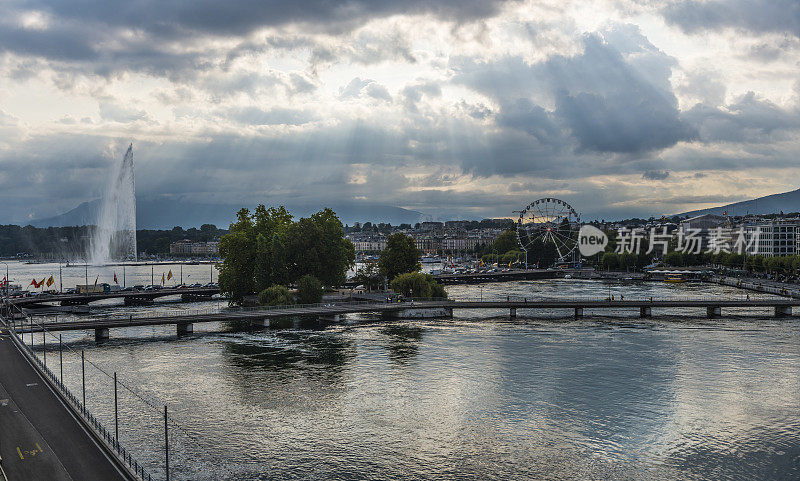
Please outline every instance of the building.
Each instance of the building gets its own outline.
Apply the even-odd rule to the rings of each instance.
[[[170,244],[170,254],[175,255],[190,255],[203,256],[218,255],[219,251],[219,241],[214,241],[204,242],[192,241],[188,239],[184,239]]]
[[[800,252],[800,222],[796,221],[782,220],[770,222],[761,222],[748,225],[745,226],[745,235],[748,245],[746,253],[751,255],[780,256],[794,255]],[[756,232],[758,232],[758,236],[755,240]]]

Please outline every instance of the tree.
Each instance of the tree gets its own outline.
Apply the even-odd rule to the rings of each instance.
[[[237,221],[231,225],[230,232],[222,237],[220,243],[220,255],[224,258],[220,274],[220,285],[222,292],[228,295],[232,303],[240,303],[246,294],[262,291],[268,287],[276,284],[285,285],[296,281],[306,274],[314,275],[321,283],[333,286],[341,284],[345,279],[346,270],[355,262],[355,250],[353,244],[345,238],[343,225],[332,210],[326,209],[293,223],[291,214],[282,206],[267,208],[260,204],[252,214],[246,208],[237,212]]]
[[[612,252],[607,252],[603,254],[601,260],[601,264],[605,269],[609,270],[613,270],[617,268],[619,264],[619,260],[617,254]]]
[[[346,272],[355,262],[355,247],[344,235],[343,225],[335,213],[328,207],[307,218],[302,218],[290,227],[286,237],[287,265],[290,281],[295,281],[306,274],[310,274],[318,278],[324,285],[333,286],[341,285],[346,279]]]
[[[515,230],[507,230],[496,238],[493,244],[493,249],[494,253],[501,255],[513,250],[520,248]]]
[[[287,280],[282,263],[276,263],[276,255],[275,248],[281,248],[274,243],[276,237],[284,236],[292,223],[292,216],[283,206],[267,208],[263,205],[259,205],[252,216],[255,247],[254,274],[255,290],[260,291],[274,284],[286,284]],[[280,251],[279,255],[284,254]]]
[[[683,257],[681,253],[676,251],[671,251],[664,256],[663,260],[666,265],[675,267],[683,265]]]
[[[416,272],[421,269],[420,258],[420,253],[415,244],[412,238],[401,233],[395,233],[387,237],[387,246],[381,253],[379,264],[380,271],[390,282],[399,275],[405,273]]]
[[[220,265],[219,283],[221,292],[227,295],[231,303],[241,303],[245,295],[254,292],[254,271],[256,248],[254,236],[254,227],[248,209],[244,208],[237,213],[237,221],[230,225],[230,233],[221,238],[219,247],[220,255],[225,259]]]
[[[297,281],[297,291],[298,303],[303,304],[313,304],[322,302],[323,290],[323,285],[316,277],[309,275],[304,275]]]
[[[372,259],[368,259],[359,268],[354,278],[357,283],[365,286],[369,291],[379,288],[382,282],[382,278],[378,264],[378,261]]]
[[[430,297],[444,298],[448,297],[446,291],[442,285],[436,282],[432,275],[415,272],[401,274],[392,279],[391,286],[392,290],[405,296],[417,298],[432,298]]]
[[[293,297],[287,287],[280,285],[274,285],[261,291],[258,296],[259,304],[264,305],[272,306],[279,305],[290,305],[295,303]]]

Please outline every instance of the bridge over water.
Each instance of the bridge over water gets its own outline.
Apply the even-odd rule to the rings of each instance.
[[[776,317],[791,316],[792,307],[800,305],[800,299],[783,298],[765,299],[751,299],[744,296],[740,298],[687,298],[683,297],[659,298],[628,298],[624,299],[592,298],[534,299],[519,298],[500,300],[447,300],[441,299],[398,302],[382,302],[364,301],[235,309],[230,308],[175,311],[148,316],[121,316],[65,321],[53,321],[40,324],[20,322],[15,323],[14,327],[19,333],[40,332],[44,329],[52,331],[95,330],[96,340],[108,338],[110,329],[132,327],[164,325],[176,325],[178,334],[191,333],[195,323],[245,320],[254,326],[263,327],[269,326],[271,319],[295,316],[311,316],[338,322],[340,315],[356,313],[375,313],[387,318],[411,318],[452,317],[454,309],[483,310],[507,310],[510,317],[516,317],[519,309],[533,311],[547,309],[565,309],[577,317],[582,317],[586,309],[605,310],[634,309],[643,318],[651,317],[654,309],[704,309],[708,318],[720,317],[725,308],[769,308]]]
[[[69,305],[81,305],[102,300],[122,298],[126,305],[132,305],[152,302],[156,298],[179,295],[186,301],[200,300],[207,299],[220,292],[218,287],[202,287],[198,288],[169,288],[149,290],[125,290],[105,292],[80,294],[59,294],[14,298],[8,298],[7,303],[13,306],[20,307],[44,306],[48,304]]]

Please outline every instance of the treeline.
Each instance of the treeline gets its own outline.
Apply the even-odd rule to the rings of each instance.
[[[218,239],[229,231],[221,229],[212,224],[203,224],[200,229],[194,228],[184,229],[178,225],[170,230],[137,230],[137,248],[139,252],[151,255],[158,255],[169,254],[171,243],[185,239],[195,242],[206,242]]]
[[[290,286],[305,276],[311,276],[326,286],[339,286],[346,280],[346,272],[355,262],[355,250],[353,244],[344,237],[343,225],[335,213],[327,208],[308,217],[295,220],[283,206],[267,208],[260,204],[252,213],[243,207],[237,214],[237,220],[230,227],[230,232],[220,239],[220,256],[224,259],[220,266],[219,282],[221,291],[229,296],[232,302],[241,303],[246,295],[257,293],[276,286]],[[271,293],[282,291],[276,288]]]
[[[84,257],[89,248],[90,240],[94,232],[95,226],[80,226],[39,228],[31,226],[0,225],[0,257],[29,257],[49,259],[79,259]],[[185,229],[178,227],[168,230],[137,230],[137,251],[152,255],[160,255],[169,254],[171,242],[186,239],[197,242],[217,239],[228,232],[211,224],[205,224],[198,228]]]
[[[90,238],[93,231],[93,226],[58,227],[40,228],[29,226],[22,227],[17,225],[1,225],[0,230],[0,257],[11,257],[15,256],[60,259],[71,259],[83,256],[87,252]]]

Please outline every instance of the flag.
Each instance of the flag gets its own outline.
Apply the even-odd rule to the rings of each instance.
[[[173,277],[173,275],[170,269],[169,271],[166,279],[169,280]]]
[[[30,284],[29,285],[29,286],[33,285],[36,288],[38,288],[38,284],[35,278],[34,278]]]
[[[46,278],[43,278],[38,284],[36,287],[41,287],[45,284]]]
[[[4,286],[8,285],[8,281],[6,277],[4,277],[2,281],[1,283],[0,281],[0,287],[6,287]]]
[[[162,279],[161,284],[164,285],[165,283],[165,276],[163,272],[162,273]]]
[[[114,283],[117,284],[118,284],[118,280],[116,274],[116,272],[114,272],[113,279]]]
[[[99,279],[99,274],[98,274],[94,283],[95,288],[96,287]]]
[[[49,287],[53,285],[55,281],[54,280],[53,276],[51,275],[48,279],[46,285]]]

